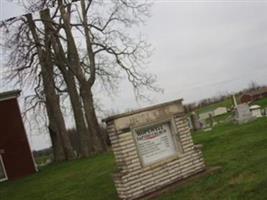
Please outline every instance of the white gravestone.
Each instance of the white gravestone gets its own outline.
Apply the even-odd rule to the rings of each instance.
[[[254,105],[250,106],[250,111],[252,112],[252,116],[257,117],[255,118],[259,118],[262,117],[261,108],[261,107],[257,105]]]
[[[249,122],[254,120],[256,118],[254,117],[253,117],[248,105],[246,104],[239,104],[241,105],[237,105],[235,113],[235,119],[239,125],[240,124],[241,124]]]

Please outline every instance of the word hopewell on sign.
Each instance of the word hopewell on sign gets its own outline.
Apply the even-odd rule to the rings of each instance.
[[[138,150],[144,166],[146,166],[152,164],[170,157],[176,155],[177,150],[176,149],[172,136],[171,130],[171,126],[170,122],[167,122],[163,123],[144,128],[135,130],[135,136],[137,143]]]

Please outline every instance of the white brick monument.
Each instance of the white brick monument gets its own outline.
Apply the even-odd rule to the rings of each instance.
[[[187,118],[184,112],[184,108],[181,100],[174,101],[142,109],[131,112],[110,117],[104,120],[106,122],[113,150],[116,160],[118,170],[113,177],[119,198],[127,200],[139,198],[145,196],[171,184],[205,170],[205,166],[201,150],[194,145],[191,136],[190,130],[188,126]]]

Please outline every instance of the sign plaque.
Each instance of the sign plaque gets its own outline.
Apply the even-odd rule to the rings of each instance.
[[[138,129],[135,130],[135,137],[139,154],[140,157],[144,166],[150,165],[176,155],[177,154],[177,150],[175,144],[173,140],[171,124],[171,122],[166,122],[162,123]]]

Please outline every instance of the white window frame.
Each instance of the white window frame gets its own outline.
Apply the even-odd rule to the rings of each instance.
[[[0,156],[0,165],[2,166],[5,177],[6,178],[0,179],[0,183],[1,182],[8,180],[8,178],[5,167],[2,157],[1,153]]]

